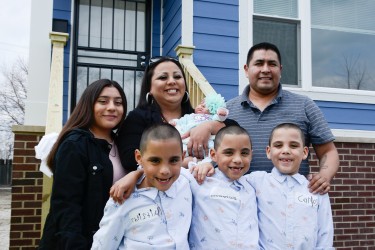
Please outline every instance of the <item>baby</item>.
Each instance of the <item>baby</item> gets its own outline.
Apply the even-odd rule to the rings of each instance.
[[[221,122],[225,121],[228,116],[229,112],[226,106],[225,99],[219,94],[214,93],[207,95],[195,109],[195,113],[185,115],[179,119],[174,119],[169,122],[171,125],[175,126],[182,136],[191,129],[200,124],[204,122],[209,121],[215,120]],[[186,156],[188,156],[187,147],[190,137],[183,139],[183,149],[186,153]],[[213,148],[215,135],[213,135],[209,138],[208,145],[209,148]],[[189,161],[193,160],[193,156],[185,158],[185,161]]]

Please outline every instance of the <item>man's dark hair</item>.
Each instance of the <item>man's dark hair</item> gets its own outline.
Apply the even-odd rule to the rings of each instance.
[[[249,63],[251,60],[255,51],[260,50],[271,50],[275,52],[277,54],[280,65],[281,65],[281,56],[279,50],[276,45],[267,42],[264,42],[257,44],[251,47],[248,52],[247,57],[246,65],[249,65]]]

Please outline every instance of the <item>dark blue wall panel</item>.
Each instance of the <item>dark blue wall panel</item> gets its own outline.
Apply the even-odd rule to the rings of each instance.
[[[175,56],[176,54],[174,50],[176,46],[180,44],[181,38],[181,28],[182,4],[181,0],[175,0],[177,1],[169,0],[165,0],[163,7],[163,40],[162,45],[163,55]]]
[[[71,32],[71,19],[72,11],[71,7],[72,3],[71,0],[53,0],[53,18],[58,19],[68,20],[68,28],[69,38],[67,43],[64,49],[64,61],[63,84],[63,125],[66,121],[68,116],[68,106],[70,102],[68,98],[69,96],[68,92],[69,88],[69,60],[71,51],[70,50],[70,44],[72,35]]]

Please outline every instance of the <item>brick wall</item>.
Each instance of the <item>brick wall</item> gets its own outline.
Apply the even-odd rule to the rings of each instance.
[[[375,249],[375,143],[358,143],[336,142],[335,144],[338,150],[340,159],[340,168],[332,183],[332,188],[329,193],[332,207],[334,226],[335,230],[334,245],[338,250],[366,250]],[[312,155],[311,165],[313,165],[312,172],[318,172],[316,156]]]
[[[44,127],[28,126],[14,126],[13,131],[15,135],[13,164],[12,183],[11,217],[9,249],[34,249],[38,246],[41,233],[41,216],[43,175],[39,170],[39,161],[35,157],[34,147],[40,140],[44,133]]]
[[[340,157],[340,169],[333,181],[330,194],[335,232],[334,245],[337,250],[366,250],[375,249],[375,143],[358,143],[336,142]],[[39,161],[34,158],[34,147],[43,135],[42,128],[37,132],[32,129],[24,129],[15,133],[15,144],[12,191],[12,203],[10,243],[10,249],[34,249],[39,241],[41,229],[40,221],[42,193],[42,175],[39,171]],[[312,166],[312,172],[318,172],[318,163],[312,150],[312,157],[310,162]]]

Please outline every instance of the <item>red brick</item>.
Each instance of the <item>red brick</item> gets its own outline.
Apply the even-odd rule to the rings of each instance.
[[[17,240],[10,239],[10,245],[11,247],[15,246],[17,247],[24,246],[28,246],[32,244],[32,243],[31,239],[15,239]],[[17,248],[20,249],[22,248]]]
[[[359,241],[347,241],[343,244],[346,246],[359,246]]]
[[[27,200],[30,201],[35,200],[35,195],[33,194],[15,194],[12,196],[12,200],[17,201],[23,201]]]
[[[359,161],[374,161],[374,157],[370,155],[367,155],[363,156],[359,156]]]
[[[15,179],[12,181],[12,185],[19,186],[34,186],[35,184],[35,179]]]
[[[42,186],[28,186],[24,188],[24,192],[27,193],[42,193]]]
[[[26,172],[25,178],[41,178],[43,177],[43,173],[39,171],[38,172],[38,168],[37,171],[31,172]]]
[[[350,150],[351,152],[351,154],[358,155],[363,155],[367,152],[363,149],[354,149]]]
[[[358,180],[356,179],[344,179],[343,182],[344,185],[357,185],[358,184]]]
[[[23,234],[23,238],[40,238],[41,236],[40,232],[24,232]]]
[[[34,142],[38,141],[37,138],[37,136],[35,135],[30,135],[20,134],[16,134],[15,137],[15,141],[25,141],[27,142],[32,141],[36,141]]]
[[[35,215],[35,210],[33,209],[12,209],[11,214],[13,216],[20,216],[24,215],[26,216]]]
[[[19,225],[11,224],[10,229],[12,231],[33,231],[34,227],[33,224],[21,224]]]
[[[21,141],[15,141],[14,144],[14,149],[25,148],[25,142]]]
[[[41,208],[42,204],[42,202],[40,201],[37,201],[33,202],[25,202],[24,205],[25,208]]]
[[[14,150],[14,154],[18,155],[19,156],[35,156],[35,151],[34,149],[30,149],[26,148],[27,149],[16,149]]]
[[[373,149],[374,148],[374,144],[359,143],[358,146],[358,148]]]
[[[41,217],[37,216],[30,216],[32,217],[28,216],[30,217],[24,217],[24,223],[35,223],[33,224],[41,223]]]
[[[358,156],[354,155],[344,155],[343,158],[345,160],[358,161]]]
[[[12,174],[12,178],[13,180],[16,179],[24,178],[24,172],[19,172],[13,171]]]
[[[10,220],[12,224],[17,224],[22,223],[22,217],[17,217],[11,216]]]
[[[36,165],[34,164],[14,164],[13,167],[13,171],[32,171],[34,172],[38,170]]]
[[[339,154],[339,155],[350,154],[350,150],[348,149],[342,149],[341,148],[337,149],[337,150]]]
[[[27,163],[31,163],[40,164],[41,161],[40,160],[35,158],[36,157],[32,157],[26,156],[25,159],[26,164]]]
[[[38,141],[36,142],[27,142],[26,144],[26,148],[33,149],[34,149],[34,147],[40,142]]]
[[[351,161],[350,165],[353,166],[359,167],[364,166],[365,166],[365,162],[361,161]]]
[[[24,157],[16,156],[14,156],[13,159],[13,164],[20,163],[24,163]]]

